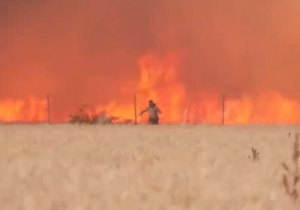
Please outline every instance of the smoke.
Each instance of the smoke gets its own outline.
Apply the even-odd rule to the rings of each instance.
[[[29,96],[44,97],[48,92],[56,97],[61,109],[75,104],[86,103],[92,104],[105,103],[117,98],[122,98],[122,91],[134,92],[138,76],[138,58],[150,51],[164,54],[171,51],[181,51],[180,79],[185,86],[187,94],[192,96],[199,91],[210,91],[232,95],[262,90],[275,90],[287,95],[296,96],[299,88],[300,64],[298,57],[300,50],[299,8],[300,4],[298,0],[249,0],[245,1],[235,0],[153,0],[149,1],[133,0],[25,0],[0,0],[0,98],[20,98]]]
[[[299,11],[300,3],[294,0],[262,1],[257,0],[251,1],[225,0],[205,1],[193,1],[167,0],[158,17],[160,24],[156,24],[156,34],[165,49],[172,48],[180,48],[186,53],[181,75],[189,91],[197,89],[208,89],[226,93],[241,93],[249,91],[266,90],[277,90],[286,94],[295,94],[299,88],[298,78],[300,74],[300,62],[297,58],[300,48],[300,30],[298,26],[300,15]],[[161,19],[163,13],[165,18]]]
[[[0,59],[2,64],[0,93],[0,97],[19,97],[29,94],[42,95],[47,92],[64,93],[65,100],[73,102],[80,100],[92,100],[98,97],[104,102],[118,95],[120,87],[124,81],[133,81],[136,76],[136,60],[142,54],[144,50],[149,48],[152,44],[148,21],[151,17],[151,5],[145,2],[135,1],[120,2],[116,1],[82,1],[67,0],[61,1],[42,1],[33,0],[29,1],[13,1],[2,3],[1,8],[7,7],[9,12],[2,14],[1,21],[5,23],[1,28],[1,48],[2,54]]]

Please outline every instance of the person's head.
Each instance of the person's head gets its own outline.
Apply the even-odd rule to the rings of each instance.
[[[148,103],[150,107],[154,107],[155,106],[155,102],[154,104],[153,100],[149,100],[149,101]]]

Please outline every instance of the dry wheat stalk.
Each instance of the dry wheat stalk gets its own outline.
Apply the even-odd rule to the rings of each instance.
[[[287,164],[283,163],[282,162],[282,166],[285,171],[285,173],[283,176],[283,184],[285,188],[287,194],[296,200],[298,198],[299,190],[299,182],[300,178],[299,161],[300,154],[299,145],[299,135],[297,132],[295,136],[295,141],[293,147],[293,155],[292,160],[293,166],[291,169]]]

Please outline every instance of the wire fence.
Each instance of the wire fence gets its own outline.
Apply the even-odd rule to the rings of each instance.
[[[9,123],[50,123],[48,124],[76,122],[85,123],[97,123],[134,124],[147,123],[147,116],[139,116],[140,111],[147,105],[149,97],[145,97],[134,93],[128,101],[99,103],[99,101],[83,100],[79,99],[70,101],[65,99],[64,96],[57,94],[45,94],[44,98],[29,98],[25,100],[0,100],[0,122]],[[289,124],[298,124],[300,121],[300,106],[296,103],[290,100],[285,100],[278,97],[268,101],[262,100],[237,99],[223,95],[216,97],[212,100],[204,97],[193,99],[193,103],[189,103],[184,104],[180,101],[170,100],[166,97],[162,100],[157,100],[162,109],[161,123],[176,124],[214,124],[218,125],[233,124],[276,124],[280,123]]]

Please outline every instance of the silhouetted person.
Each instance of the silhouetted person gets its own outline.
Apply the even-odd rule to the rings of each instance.
[[[159,119],[158,114],[162,113],[161,111],[152,100],[149,100],[149,104],[147,108],[143,110],[140,114],[141,115],[146,112],[148,112],[148,123],[151,124],[157,124],[159,123]]]

